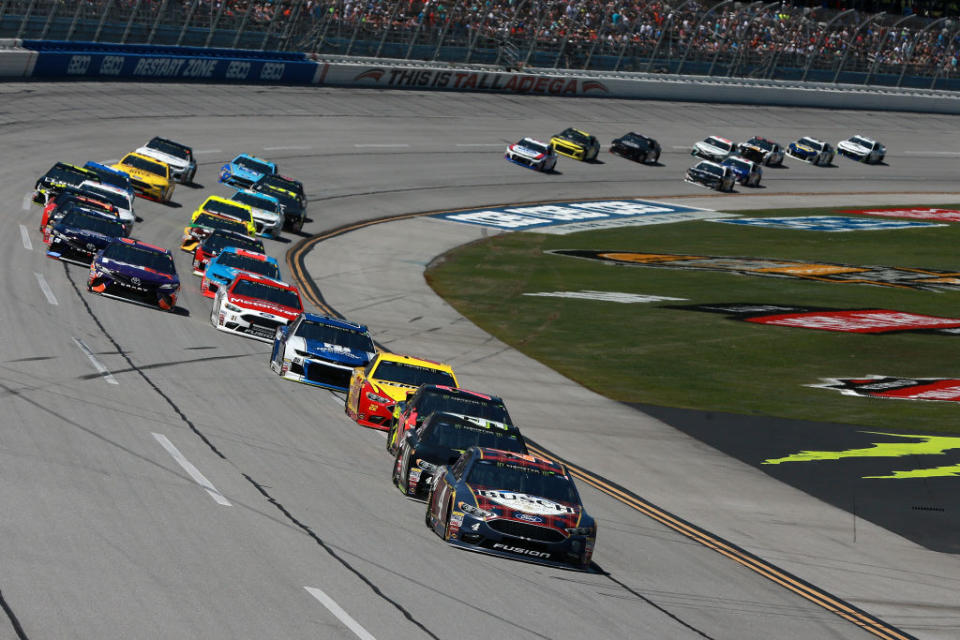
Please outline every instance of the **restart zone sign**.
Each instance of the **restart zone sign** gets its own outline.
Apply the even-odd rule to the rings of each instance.
[[[512,206],[436,214],[431,217],[462,223],[513,231],[533,230],[540,233],[564,234],[597,229],[670,223],[726,217],[733,217],[733,214],[650,201],[632,199],[625,200],[570,202],[524,206]]]
[[[714,221],[717,222],[767,228],[830,232],[871,231],[947,226],[943,224],[902,220],[876,220],[863,218],[839,216],[808,216],[804,217],[740,218]]]

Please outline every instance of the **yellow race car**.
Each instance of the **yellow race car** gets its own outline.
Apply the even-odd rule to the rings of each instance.
[[[112,165],[112,168],[129,174],[131,184],[138,195],[164,202],[169,202],[173,194],[175,186],[171,178],[169,165],[144,155],[134,152],[126,154],[117,164]]]
[[[350,381],[350,385],[345,403],[345,412],[360,425],[382,430],[388,430],[393,416],[393,407],[424,383],[454,387],[459,386],[452,368],[445,364],[411,356],[380,352],[366,367],[355,369]]]
[[[574,159],[588,162],[595,161],[600,151],[600,144],[597,138],[581,130],[570,127],[552,137],[550,143],[557,153]]]
[[[244,224],[250,236],[256,236],[256,227],[254,222],[252,208],[248,205],[213,195],[208,197],[194,212],[191,218],[191,222],[196,221],[197,217],[204,213],[214,214],[236,220]]]

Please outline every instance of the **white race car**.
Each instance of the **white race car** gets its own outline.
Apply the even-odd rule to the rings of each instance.
[[[154,137],[145,145],[137,149],[136,152],[158,160],[170,166],[170,178],[184,184],[192,184],[197,170],[197,166],[191,147],[160,137]]]
[[[82,190],[102,200],[108,201],[115,206],[118,210],[120,222],[123,223],[128,233],[136,219],[133,209],[133,197],[126,191],[118,187],[112,185],[90,181],[85,181],[78,187]]]
[[[257,235],[279,238],[285,222],[282,206],[276,197],[248,189],[236,191],[230,200],[251,206],[252,215],[256,229]]]
[[[709,136],[702,141],[695,143],[690,154],[699,157],[716,162],[721,162],[728,157],[736,152],[735,144],[729,139],[716,136]]]
[[[506,159],[518,165],[543,172],[551,171],[555,169],[558,157],[556,152],[550,144],[539,141],[526,137],[515,143],[507,146],[505,154]]]
[[[219,330],[242,335],[264,342],[272,343],[278,327],[286,326],[303,311],[302,303],[297,289],[281,281],[247,272],[238,272],[229,284],[218,288],[212,308],[210,320],[212,325]]]
[[[860,135],[856,135],[837,143],[837,153],[842,156],[861,162],[869,164],[877,164],[882,163],[885,157],[886,150],[885,146],[875,140]]]

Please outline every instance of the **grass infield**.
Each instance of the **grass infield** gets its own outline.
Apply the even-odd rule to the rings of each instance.
[[[858,378],[872,374],[906,378],[960,378],[960,335],[916,333],[857,334],[762,325],[734,320],[723,314],[674,309],[667,305],[754,303],[845,309],[885,309],[960,319],[960,292],[941,292],[701,271],[614,265],[543,253],[552,248],[761,258],[960,271],[960,224],[926,228],[833,233],[751,227],[702,221],[554,235],[521,232],[500,234],[456,249],[436,260],[426,271],[427,282],[458,311],[497,338],[585,386],[616,401],[932,432],[960,432],[958,403],[849,397],[832,390],[809,388],[824,378]],[[528,296],[524,293],[588,290],[666,296],[685,301],[624,304],[606,301]],[[736,212],[749,218],[836,214],[836,208]]]

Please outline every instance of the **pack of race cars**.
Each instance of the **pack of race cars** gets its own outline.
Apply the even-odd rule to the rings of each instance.
[[[759,187],[762,176],[762,166],[782,166],[786,156],[818,166],[830,166],[836,154],[867,164],[881,164],[886,156],[886,147],[875,140],[859,134],[837,143],[836,147],[811,137],[803,137],[785,147],[764,137],[756,136],[738,144],[729,139],[718,136],[709,136],[693,145],[690,154],[702,160],[687,170],[684,177],[685,182],[724,192],[732,191],[737,183],[750,187]],[[559,154],[584,162],[596,162],[601,145],[597,138],[582,130],[571,127],[550,138],[549,142],[543,142],[527,136],[507,146],[504,157],[509,161],[524,167],[543,172],[555,172]],[[642,164],[658,164],[662,148],[656,140],[636,132],[630,132],[611,141],[609,152]]]

